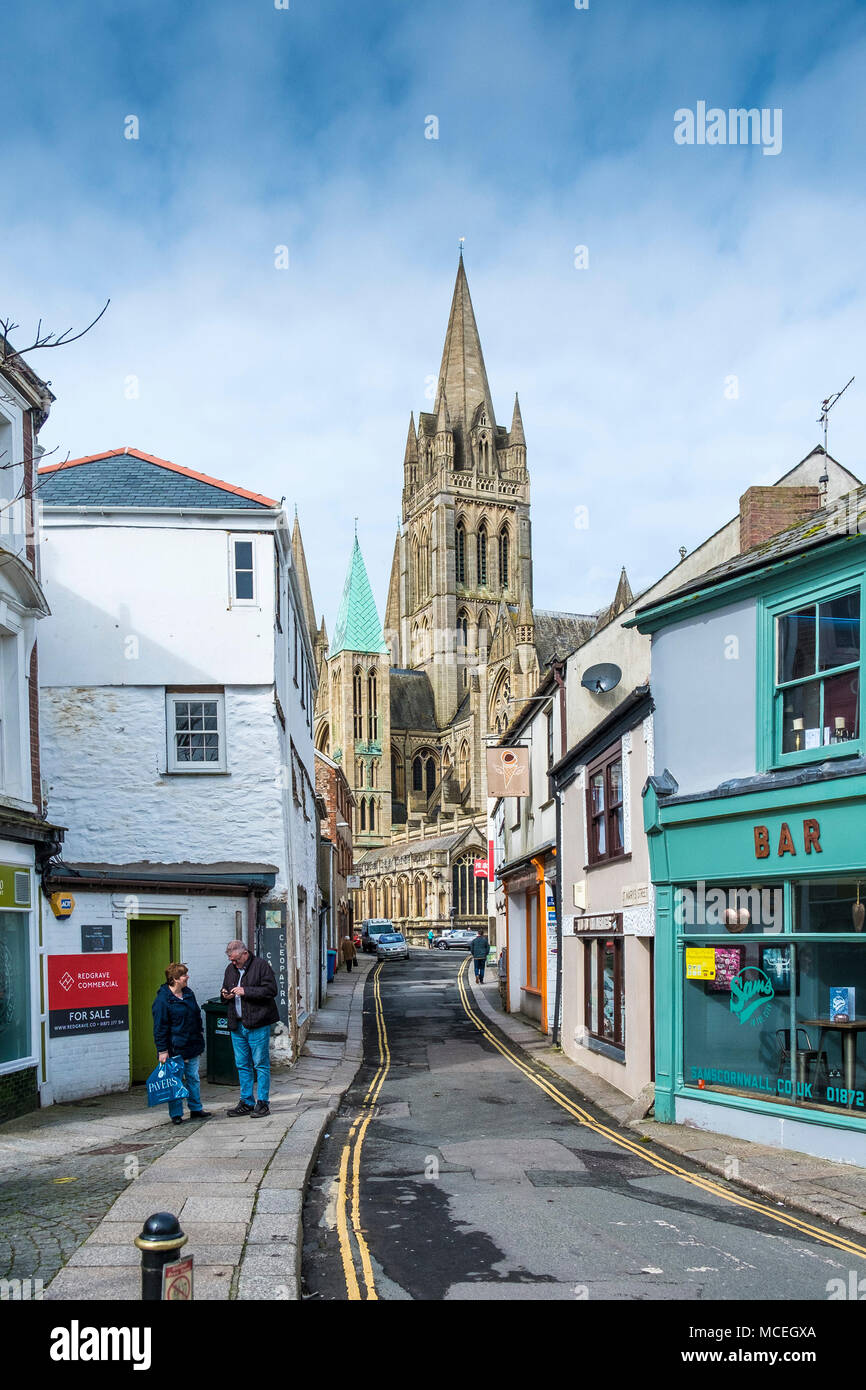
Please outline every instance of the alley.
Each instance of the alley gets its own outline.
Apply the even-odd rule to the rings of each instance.
[[[476,1009],[466,958],[415,950],[409,962],[390,962],[372,972],[365,987],[364,1063],[321,1150],[303,1213],[305,1295],[327,1299],[505,1299],[826,1300],[829,1279],[866,1274],[862,1242],[716,1178],[611,1123],[557,1077],[531,1061]]]

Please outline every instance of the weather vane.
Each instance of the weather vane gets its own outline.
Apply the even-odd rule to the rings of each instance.
[[[465,237],[461,236],[459,239],[459,251],[460,257],[462,260],[464,248]]]

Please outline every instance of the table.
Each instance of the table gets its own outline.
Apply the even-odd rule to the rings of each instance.
[[[817,1050],[820,1057],[826,1033],[831,1032],[840,1032],[842,1040],[843,1063],[845,1076],[845,1084],[850,1096],[855,1090],[856,1055],[857,1033],[866,1030],[866,1020],[844,1021],[827,1018],[799,1020],[800,1026],[812,1027],[820,1030]]]

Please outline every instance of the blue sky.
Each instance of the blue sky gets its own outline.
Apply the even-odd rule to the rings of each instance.
[[[6,116],[0,159],[5,191],[0,314],[20,322],[19,342],[40,315],[54,329],[86,323],[110,295],[109,313],[81,343],[29,359],[58,394],[42,443],[74,456],[128,444],[298,504],[316,604],[332,631],[355,518],[381,612],[398,515],[408,411],[430,408],[461,236],[495,407],[506,426],[519,390],[532,480],[536,607],[589,611],[610,600],[623,563],[638,590],[733,514],[745,487],[777,478],[819,442],[818,402],[858,374],[831,424],[831,453],[864,478],[863,264],[866,7],[855,3],[666,3],[554,0],[361,6],[313,0],[213,0],[188,6],[162,0],[40,0],[39,8],[7,0],[3,46],[17,58],[5,76]],[[673,112],[697,104],[783,109],[783,149],[775,158],[754,147],[677,146]],[[128,114],[140,119],[140,139],[123,139]],[[574,246],[589,247],[589,268],[575,269]],[[274,268],[277,245],[289,246],[289,269]],[[439,118],[439,139],[424,139],[428,115]],[[589,527],[575,528],[575,507],[588,507]]]

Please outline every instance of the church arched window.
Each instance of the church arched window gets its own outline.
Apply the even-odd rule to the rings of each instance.
[[[372,832],[376,829],[376,804],[372,796],[369,800],[369,827]]]
[[[413,761],[413,791],[418,792],[425,792],[428,797],[432,794],[436,787],[437,768],[435,755],[429,750],[422,750],[415,757]]]
[[[360,668],[356,667],[353,674],[353,736],[355,740],[363,740],[362,693],[362,674]]]
[[[458,761],[458,779],[461,790],[465,789],[469,781],[469,746],[465,739],[460,747]]]
[[[374,667],[368,674],[368,738],[370,742],[376,741],[378,737],[377,679],[376,671]]]
[[[361,798],[359,812],[359,828],[362,833],[366,830],[366,798]]]
[[[477,577],[479,587],[487,587],[488,577],[487,561],[488,557],[488,536],[486,523],[482,522],[478,528],[477,537]]]
[[[485,916],[487,912],[487,878],[475,877],[474,868],[475,854],[469,853],[460,856],[453,866],[453,892],[452,903],[457,909],[457,917],[472,917]]]
[[[464,524],[461,520],[457,526],[455,534],[455,571],[457,584],[465,584],[466,580],[465,564],[466,550],[466,533]]]
[[[509,582],[509,533],[507,525],[504,525],[499,534],[499,575],[500,583],[503,588],[508,588]]]

